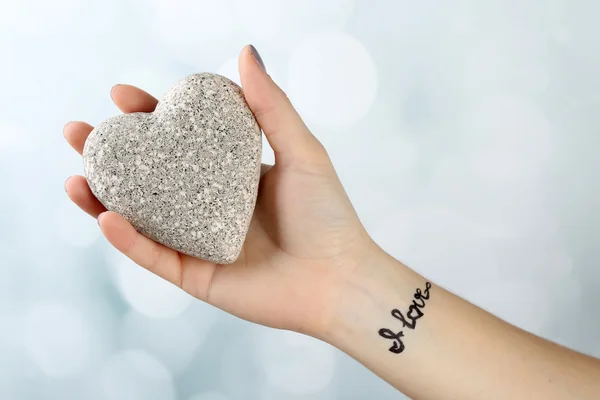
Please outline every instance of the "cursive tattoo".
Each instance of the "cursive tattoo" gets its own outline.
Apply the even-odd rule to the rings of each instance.
[[[394,340],[392,347],[389,350],[394,353],[399,354],[404,350],[405,346],[401,339],[404,335],[402,331],[397,334],[388,329],[379,329],[379,334],[386,339],[390,339]]]
[[[399,309],[393,309],[391,315],[402,323],[403,328],[415,329],[417,321],[420,318],[424,315],[422,310],[425,306],[430,297],[430,290],[432,286],[431,282],[426,282],[425,289],[423,292],[418,287],[413,297],[415,297],[404,316]],[[406,348],[401,338],[404,336],[403,330],[395,334],[391,329],[383,328],[378,331],[380,336],[386,339],[393,340],[393,344],[389,349],[390,352],[397,354],[401,353]]]

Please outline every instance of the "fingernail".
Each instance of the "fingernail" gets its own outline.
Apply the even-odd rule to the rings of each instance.
[[[97,222],[100,227],[101,220],[106,212],[107,211],[100,213],[97,218]]]
[[[264,71],[266,72],[266,68],[262,59],[256,48],[253,45],[249,44],[250,50],[255,60],[263,70]]]
[[[64,185],[64,189],[66,193],[68,193],[67,190],[66,186],[70,178],[71,180],[71,177],[69,177],[65,180]]]

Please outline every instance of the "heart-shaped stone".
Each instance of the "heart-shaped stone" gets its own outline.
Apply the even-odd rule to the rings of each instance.
[[[245,100],[240,87],[226,78],[216,74],[202,73],[186,77],[168,91],[153,113],[136,113],[117,116],[102,123],[93,130],[86,141],[83,153],[85,174],[92,192],[106,208],[123,216],[142,234],[182,253],[218,263],[233,263],[239,255],[250,223],[256,201],[261,163],[261,131]]]

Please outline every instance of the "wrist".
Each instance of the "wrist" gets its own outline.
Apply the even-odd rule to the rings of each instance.
[[[384,251],[373,242],[364,253],[356,258],[351,268],[345,268],[331,292],[336,294],[332,299],[325,322],[316,336],[320,339],[329,343],[343,350],[362,337],[376,335],[379,325],[389,317],[390,311],[393,307],[408,307],[416,287],[423,286],[423,278],[419,275]]]

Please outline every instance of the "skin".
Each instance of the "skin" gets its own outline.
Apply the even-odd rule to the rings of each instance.
[[[239,58],[239,70],[245,97],[275,154],[275,166],[264,166],[255,213],[240,258],[232,265],[218,265],[180,254],[141,235],[120,215],[107,211],[92,194],[84,176],[71,176],[64,185],[68,195],[81,209],[97,219],[103,234],[112,245],[138,264],[200,299],[241,318],[271,327],[301,332],[328,342],[355,358],[385,380],[414,399],[600,399],[600,364],[598,360],[554,344],[516,328],[435,285],[414,330],[403,327],[389,312],[395,308],[406,311],[411,304],[416,289],[425,287],[425,279],[387,254],[373,242],[361,224],[337,176],[325,149],[306,127],[286,96],[254,58],[249,47],[244,47]],[[154,111],[158,100],[142,90],[128,85],[116,85],[111,92],[112,101],[125,113]],[[86,138],[94,127],[84,122],[71,122],[64,127],[64,135],[70,145],[81,155]],[[387,351],[392,342],[377,335],[381,327],[404,333],[402,340],[406,348],[400,355]]]
[[[243,88],[248,103],[274,151],[276,161],[274,166],[264,166],[255,211],[240,258],[233,265],[218,265],[178,253],[141,235],[120,215],[107,211],[93,195],[83,175],[70,177],[64,184],[68,195],[80,208],[98,220],[103,233],[113,246],[137,263],[201,300],[242,318],[272,327],[314,333],[321,330],[331,312],[324,305],[332,304],[338,294],[332,288],[358,265],[372,243],[353,209],[324,148],[307,128],[285,95],[257,63],[248,47],[240,53],[239,66]],[[133,86],[117,85],[110,92],[116,106],[125,113],[153,111],[158,102],[153,96]],[[94,127],[84,122],[69,122],[64,129],[64,135],[70,145],[81,155],[86,138]]]

